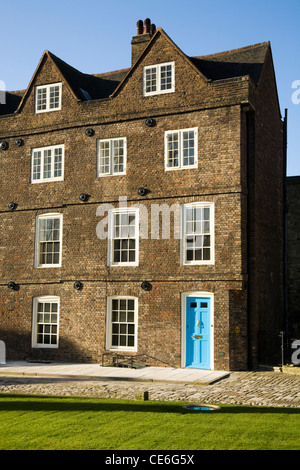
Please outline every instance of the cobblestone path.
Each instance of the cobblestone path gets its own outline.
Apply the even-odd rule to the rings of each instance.
[[[57,396],[71,396],[99,398],[135,399],[147,392],[149,400],[192,402],[192,403],[231,404],[242,405],[284,407],[300,408],[300,376],[289,375],[278,372],[232,372],[229,377],[211,385],[180,384],[159,382],[109,381],[88,379],[41,377],[22,377],[12,376],[0,377],[0,393]]]

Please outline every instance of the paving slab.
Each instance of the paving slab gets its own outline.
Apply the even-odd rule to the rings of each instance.
[[[142,381],[178,383],[205,384],[212,384],[230,375],[229,372],[194,369],[155,367],[145,367],[140,369],[136,369],[116,367],[104,367],[97,364],[45,363],[39,363],[16,361],[12,361],[0,366],[0,375],[3,376],[7,375],[24,376],[65,377],[94,379],[101,380],[121,380]]]

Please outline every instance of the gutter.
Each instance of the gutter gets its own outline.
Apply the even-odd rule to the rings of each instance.
[[[286,176],[287,169],[287,109],[285,109],[285,114],[283,122],[283,183],[283,228],[284,232],[283,249],[284,276],[283,284],[284,288],[284,322],[285,340],[284,345],[285,361],[286,363],[287,358],[289,339],[289,326],[288,303],[287,289],[288,283],[288,267],[287,244],[287,214],[288,210],[287,197],[287,190],[286,192],[287,181],[286,183],[287,175]]]

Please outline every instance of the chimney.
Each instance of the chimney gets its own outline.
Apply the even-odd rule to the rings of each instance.
[[[147,45],[156,30],[156,26],[153,24],[151,24],[151,20],[147,17],[144,21],[140,20],[137,23],[137,35],[133,37],[131,42],[132,48],[131,63],[134,64],[141,54]]]

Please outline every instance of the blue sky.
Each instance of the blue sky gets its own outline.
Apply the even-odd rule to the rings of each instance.
[[[131,39],[136,33],[136,20],[148,18],[158,27],[162,27],[183,52],[191,56],[196,56],[214,53],[267,41],[271,43],[282,117],[286,107],[288,111],[288,165],[287,172],[289,176],[300,175],[300,151],[298,137],[300,133],[300,104],[295,103],[300,100],[300,37],[299,32],[300,0],[220,0],[209,2],[205,0],[115,0],[90,0],[85,2],[80,0],[0,0],[0,16],[1,20],[0,37],[0,80],[5,82],[7,90],[26,89],[44,50],[49,50],[74,67],[85,73],[98,73],[130,67],[131,57]]]

